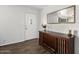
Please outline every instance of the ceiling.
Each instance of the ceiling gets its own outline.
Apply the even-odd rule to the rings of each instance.
[[[29,7],[30,7],[42,10],[44,8],[48,6],[49,5],[29,5]]]

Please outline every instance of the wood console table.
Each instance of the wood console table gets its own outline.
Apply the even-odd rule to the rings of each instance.
[[[69,37],[68,36],[68,35],[60,33],[48,31],[44,32],[45,31],[39,31],[39,44],[46,48],[48,50],[52,53],[61,54],[73,54],[74,52],[74,42],[75,36]]]

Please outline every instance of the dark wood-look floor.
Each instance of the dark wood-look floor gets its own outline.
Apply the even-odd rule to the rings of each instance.
[[[39,45],[38,40],[39,39],[31,39],[33,40],[28,40],[23,42],[12,44],[4,46],[0,46],[0,54],[50,54],[50,52],[49,52],[41,46]]]

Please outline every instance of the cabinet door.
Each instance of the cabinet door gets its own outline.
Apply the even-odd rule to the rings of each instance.
[[[43,40],[43,42],[49,46],[51,48],[55,49],[55,45],[56,41],[54,36],[53,38],[53,36],[49,34],[45,34]]]
[[[41,32],[39,32],[39,44],[42,44],[43,42],[43,33]]]
[[[44,33],[43,38],[43,42],[48,45],[49,39],[48,38],[48,34],[46,33]]]
[[[51,45],[49,46],[55,50],[56,46],[55,48],[56,44],[56,37],[50,35],[50,41],[49,39],[50,43],[49,44]]]

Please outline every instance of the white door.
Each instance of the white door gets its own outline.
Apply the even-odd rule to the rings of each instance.
[[[25,20],[25,40],[27,40],[37,38],[37,31],[38,33],[37,26],[37,16],[34,14],[28,13],[24,16],[26,17]]]

